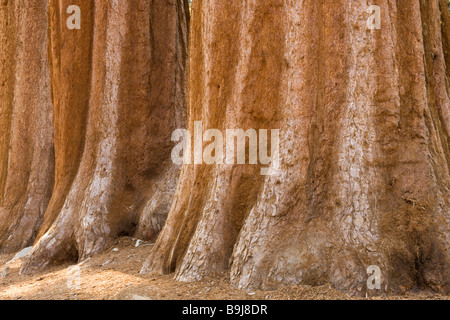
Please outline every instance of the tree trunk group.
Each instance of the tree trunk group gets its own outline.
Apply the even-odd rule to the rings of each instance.
[[[187,49],[189,9],[185,1],[75,1],[81,12],[81,29],[68,29],[67,24],[67,8],[75,3],[68,0],[8,0],[1,7],[1,74],[1,146],[0,251],[13,252],[33,244],[33,249],[23,268],[23,272],[30,272],[55,262],[84,259],[105,249],[121,235],[132,235],[147,240],[156,239],[170,208],[180,168],[170,161],[172,131],[186,124],[185,112],[187,69]]]
[[[176,280],[191,281],[226,272],[233,284],[243,289],[273,289],[286,284],[327,285],[356,294],[368,293],[368,268],[375,266],[381,271],[381,288],[376,292],[403,293],[415,288],[450,293],[450,14],[445,0],[418,1],[368,0],[301,1],[297,0],[194,0],[190,19],[188,0],[97,0],[6,0],[0,3],[0,252],[12,252],[34,245],[21,270],[25,274],[65,260],[82,260],[109,247],[122,234],[156,242],[141,272],[175,273]],[[279,168],[275,175],[261,175],[262,164],[174,164],[171,158],[173,132],[183,127],[193,133],[200,120],[204,129],[279,130]],[[81,29],[67,28],[68,6],[78,5],[81,13]],[[371,4],[379,7],[379,27],[370,28]]]

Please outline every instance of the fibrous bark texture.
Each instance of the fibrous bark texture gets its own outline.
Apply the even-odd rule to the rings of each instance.
[[[276,0],[262,1],[195,0],[193,5],[190,50],[188,126],[193,131],[194,121],[202,121],[205,129],[280,129],[280,175],[263,177],[256,165],[184,165],[168,220],[142,272],[176,272],[177,280],[190,281],[227,270],[233,284],[246,289],[261,288],[270,289],[283,284],[333,285],[337,288],[357,294],[366,292],[367,268],[374,265],[381,269],[381,292],[402,292],[415,288],[450,292],[450,167],[449,134],[450,18],[445,1],[346,0],[326,1]],[[368,28],[369,5],[378,5],[381,10],[381,29]]]
[[[167,216],[175,189],[179,170],[170,160],[172,131],[185,125],[186,80],[188,8],[187,1],[160,1],[142,0],[130,1],[108,0],[93,1],[51,0],[48,7],[50,69],[54,115],[55,185],[37,241],[20,272],[27,273],[64,260],[82,260],[105,249],[120,235],[132,235],[145,240],[156,238]],[[79,6],[81,13],[81,29],[67,29],[67,8],[72,5]]]
[[[49,67],[47,55],[47,1],[8,0],[0,2],[0,175],[0,252],[14,252],[32,244],[41,224],[53,188],[54,172],[52,111]]]

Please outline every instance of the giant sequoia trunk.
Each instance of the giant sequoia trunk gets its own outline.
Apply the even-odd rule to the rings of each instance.
[[[54,117],[55,185],[36,243],[21,271],[26,273],[63,260],[83,259],[104,249],[120,235],[131,235],[148,240],[156,237],[161,229],[169,210],[180,169],[170,161],[171,133],[175,128],[185,126],[185,101],[187,49],[187,27],[189,16],[187,1],[155,1],[147,0],[127,1],[111,0],[92,1],[50,0],[48,9],[49,37],[48,45]],[[81,12],[81,29],[69,30],[66,25],[68,6],[79,5]],[[48,46],[44,39],[39,39],[37,48]],[[39,32],[45,35],[48,30],[42,25]],[[52,161],[41,161],[48,167]],[[40,22],[46,22],[41,13]]]
[[[0,169],[0,252],[13,252],[32,244],[41,224],[53,187],[54,176],[52,111],[49,68],[47,53],[47,1],[10,0],[1,2],[0,7]]]
[[[331,283],[337,288],[360,294],[366,290],[367,268],[372,265],[380,266],[383,292],[401,292],[415,287],[450,292],[450,167],[449,134],[450,18],[445,0],[408,1],[380,0],[373,3],[381,6],[381,29],[369,29],[366,22],[370,17],[366,11],[371,2],[346,0],[326,1],[275,0],[263,1],[196,0],[193,5],[190,50],[188,126],[193,131],[194,121],[203,121],[203,129],[280,129],[280,175],[261,177],[259,167],[252,165],[184,165],[168,220],[142,272],[176,272],[177,280],[190,281],[228,270],[232,283],[246,289],[259,288],[271,289],[281,284],[303,284],[316,285]]]

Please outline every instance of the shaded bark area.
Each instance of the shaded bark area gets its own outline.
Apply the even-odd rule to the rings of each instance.
[[[107,248],[120,236],[131,235],[147,240],[156,238],[167,216],[180,169],[170,163],[171,135],[176,128],[185,126],[187,31],[189,16],[187,1],[152,1],[148,0],[128,1],[85,1],[51,0],[49,8],[51,67],[55,121],[56,178],[55,189],[38,240],[28,258],[23,264],[21,272],[28,273],[54,263],[70,259],[84,259]],[[82,13],[82,26],[80,30],[67,30],[65,8],[73,4],[79,5]]]
[[[232,283],[244,289],[269,289],[285,284],[322,285],[328,283],[354,294],[365,294],[369,265],[378,265],[382,272],[382,292],[403,292],[416,288],[450,292],[450,233],[449,68],[449,14],[441,0],[419,1],[380,0],[370,4],[366,1],[254,1],[196,0],[193,5],[191,36],[188,115],[188,125],[192,133],[194,121],[203,121],[204,129],[280,129],[281,173],[277,176],[261,177],[258,166],[184,165],[169,218],[141,272],[174,272],[178,280],[191,281],[224,271],[229,272]],[[372,4],[380,5],[382,14],[381,30],[370,30],[365,25],[369,15],[365,10]]]
[[[0,252],[14,252],[32,244],[41,224],[52,192],[54,177],[54,163],[52,110],[49,67],[47,53],[47,0],[31,1],[19,1],[1,1],[0,7],[0,168]]]

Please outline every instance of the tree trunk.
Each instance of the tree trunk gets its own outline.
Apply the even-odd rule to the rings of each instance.
[[[0,3],[0,132],[0,252],[14,252],[32,244],[41,224],[52,191],[54,178],[52,111],[49,69],[47,54],[47,1],[10,0]]]
[[[177,280],[190,281],[225,271],[229,272],[232,283],[244,289],[272,289],[283,284],[332,285],[359,295],[367,291],[368,267],[374,265],[381,269],[381,292],[403,292],[415,288],[450,292],[450,169],[449,132],[450,18],[445,0],[409,1],[376,0],[381,9],[381,29],[369,29],[366,22],[370,17],[367,1],[286,1],[280,0],[260,1],[195,0],[193,5],[190,50],[188,126],[193,133],[194,121],[203,121],[203,129],[280,129],[280,173],[276,176],[260,176],[260,165],[184,165],[168,220],[142,271],[175,272]]]
[[[81,29],[68,30],[66,9],[74,2],[67,0],[51,0],[49,6],[51,77],[54,103],[56,177],[54,190],[37,242],[22,267],[22,274],[65,260],[82,260],[105,249],[120,235],[133,235],[145,240],[156,238],[168,214],[180,169],[170,161],[171,135],[176,128],[185,126],[185,92],[187,52],[187,30],[189,15],[187,1],[152,1],[148,0],[126,1],[78,1],[81,12]]]

